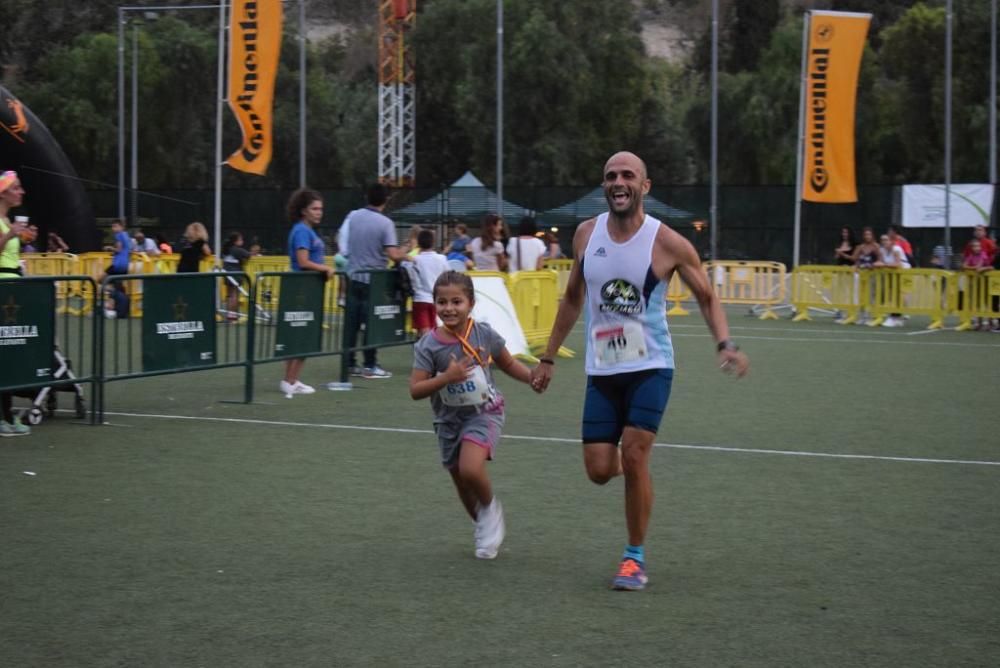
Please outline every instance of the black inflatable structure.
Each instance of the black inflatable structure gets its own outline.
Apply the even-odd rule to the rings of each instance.
[[[0,86],[0,169],[15,169],[27,193],[22,210],[13,211],[19,215],[28,215],[40,231],[37,245],[44,251],[47,232],[55,231],[66,241],[72,252],[99,251],[101,237],[85,190],[66,154],[47,129],[32,112],[4,87]]]

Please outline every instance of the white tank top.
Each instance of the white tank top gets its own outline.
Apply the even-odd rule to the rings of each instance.
[[[587,375],[607,375],[661,368],[674,369],[673,348],[666,320],[666,296],[667,284],[656,277],[652,269],[652,250],[661,222],[647,215],[638,231],[625,243],[617,243],[611,239],[607,230],[608,213],[599,215],[581,261],[584,279],[587,287],[585,317],[587,342],[585,367]]]

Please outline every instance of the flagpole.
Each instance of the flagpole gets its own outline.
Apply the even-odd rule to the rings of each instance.
[[[227,95],[225,88],[226,42],[226,14],[227,0],[221,0],[219,7],[218,59],[217,82],[218,94],[216,116],[215,177],[214,218],[213,238],[216,262],[216,266],[220,266],[221,248],[221,218],[222,172],[223,165],[222,152],[222,138],[223,108],[225,104]]]
[[[299,0],[299,14],[298,18],[299,40],[299,63],[300,69],[299,102],[300,106],[299,129],[299,184],[303,189],[306,185],[306,75],[307,77],[305,18],[305,0]]]
[[[496,158],[497,210],[497,215],[503,217],[503,100],[503,37],[504,33],[503,0],[497,0],[496,4],[497,12],[496,21],[497,44],[496,51],[496,94],[497,98],[496,105]]]
[[[717,208],[718,188],[718,17],[719,5],[718,0],[712,0],[711,39],[711,82],[710,163],[710,256],[713,261],[718,259],[718,212]]]
[[[807,62],[808,40],[811,18],[811,12],[806,11],[804,15],[802,47],[799,116],[797,148],[795,200],[793,244],[793,268],[799,266],[800,256],[800,245],[802,205],[801,195],[803,184],[803,173],[805,130],[805,104],[808,84],[807,77]]]
[[[991,0],[991,29],[990,72],[989,119],[989,172],[990,184],[995,187],[997,183],[997,133],[996,129],[997,119],[996,111],[997,95],[997,0]]]

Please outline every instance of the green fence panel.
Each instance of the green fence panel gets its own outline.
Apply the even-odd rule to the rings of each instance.
[[[405,342],[407,338],[405,322],[406,315],[405,306],[398,287],[398,278],[395,271],[371,272],[369,303],[366,324],[366,346],[374,347]]]
[[[52,363],[55,340],[55,281],[42,281],[28,282],[20,280],[0,279],[0,367],[3,371],[4,385],[15,386],[43,382],[52,379]]]
[[[277,328],[274,354],[278,356],[301,356],[321,352],[324,316],[324,278],[321,274],[313,272],[299,272],[282,275],[277,318]]]
[[[142,324],[142,370],[146,372],[182,369],[192,367],[214,366],[217,360],[215,305],[215,284],[217,277],[210,275],[199,275],[171,281],[149,281],[144,286]]]

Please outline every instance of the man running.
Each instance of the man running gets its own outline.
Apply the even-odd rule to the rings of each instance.
[[[629,540],[612,587],[621,590],[640,590],[646,586],[644,543],[653,501],[652,483],[648,465],[653,442],[670,394],[674,364],[674,354],[665,315],[667,285],[677,271],[695,296],[707,325],[716,342],[721,370],[743,376],[750,366],[747,358],[730,339],[725,314],[709,283],[693,246],[684,237],[644,212],[643,199],[651,187],[643,160],[629,152],[618,152],[609,159],[604,168],[603,187],[610,211],[579,225],[573,239],[574,261],[544,356],[533,372],[532,384],[538,392],[547,389],[554,371],[555,355],[576,322],[585,303],[587,310],[586,372],[588,376],[582,427],[584,463],[589,479],[602,485],[622,473],[625,478],[625,513]]]

